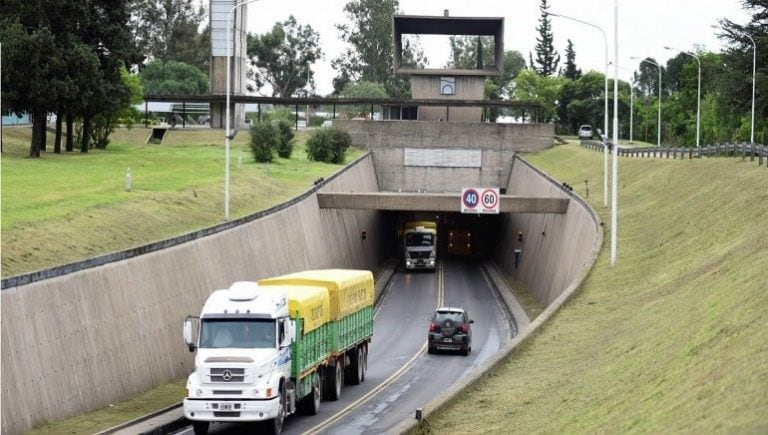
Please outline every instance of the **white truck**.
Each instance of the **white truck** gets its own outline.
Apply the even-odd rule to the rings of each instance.
[[[430,221],[414,221],[405,223],[404,235],[403,239],[404,243],[404,262],[407,270],[424,269],[435,271],[437,258],[437,223]]]
[[[268,433],[280,434],[285,417],[300,411],[309,415],[317,414],[322,399],[336,400],[340,397],[342,383],[358,384],[364,380],[367,367],[368,346],[373,332],[373,278],[371,272],[359,270],[329,269],[302,272],[253,282],[235,282],[230,288],[214,291],[205,302],[199,317],[187,316],[183,330],[184,340],[190,351],[195,351],[195,370],[188,377],[183,405],[185,418],[192,421],[195,435],[207,434],[210,422],[262,422]]]

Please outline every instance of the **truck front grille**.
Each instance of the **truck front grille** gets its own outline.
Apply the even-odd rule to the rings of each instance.
[[[410,258],[415,259],[429,259],[432,252],[428,251],[410,251],[409,254]]]
[[[240,383],[244,382],[245,374],[245,368],[210,368],[210,382],[225,382]]]
[[[240,417],[240,412],[231,412],[217,411],[213,411],[214,417]]]
[[[213,390],[213,394],[216,395],[242,395],[242,390]]]

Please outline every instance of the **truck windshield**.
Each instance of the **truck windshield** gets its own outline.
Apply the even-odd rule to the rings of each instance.
[[[434,242],[433,234],[429,233],[409,233],[405,235],[406,246],[433,246]]]
[[[269,319],[203,319],[201,325],[200,348],[276,348],[276,321]]]

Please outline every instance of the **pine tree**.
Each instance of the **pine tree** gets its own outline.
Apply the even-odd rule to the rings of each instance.
[[[566,66],[564,74],[565,77],[574,80],[578,79],[582,74],[581,70],[576,67],[575,60],[575,52],[572,41],[569,38],[567,41],[568,43],[566,49]]]
[[[539,75],[544,76],[550,76],[557,72],[560,59],[559,55],[554,48],[553,43],[553,37],[550,18],[546,12],[549,7],[547,0],[541,0],[541,4],[540,9],[542,14],[539,20],[539,25],[536,29],[539,33],[535,50],[537,54],[535,63],[539,66],[535,68]]]

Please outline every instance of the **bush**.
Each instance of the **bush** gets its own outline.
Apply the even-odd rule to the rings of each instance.
[[[277,152],[279,157],[284,158],[289,158],[293,150],[293,140],[294,136],[293,127],[288,122],[284,120],[279,120],[277,127],[279,131],[279,142],[277,146]]]
[[[279,133],[277,128],[269,123],[255,123],[250,130],[251,138],[250,145],[256,162],[271,162],[274,158],[274,152],[278,145],[279,141]]]
[[[311,115],[310,118],[309,126],[321,126],[322,124],[327,118],[322,116]]]
[[[351,136],[346,132],[333,127],[317,130],[307,142],[306,146],[308,159],[316,161],[320,161],[328,163],[343,163],[346,156],[346,151],[351,144]]]

